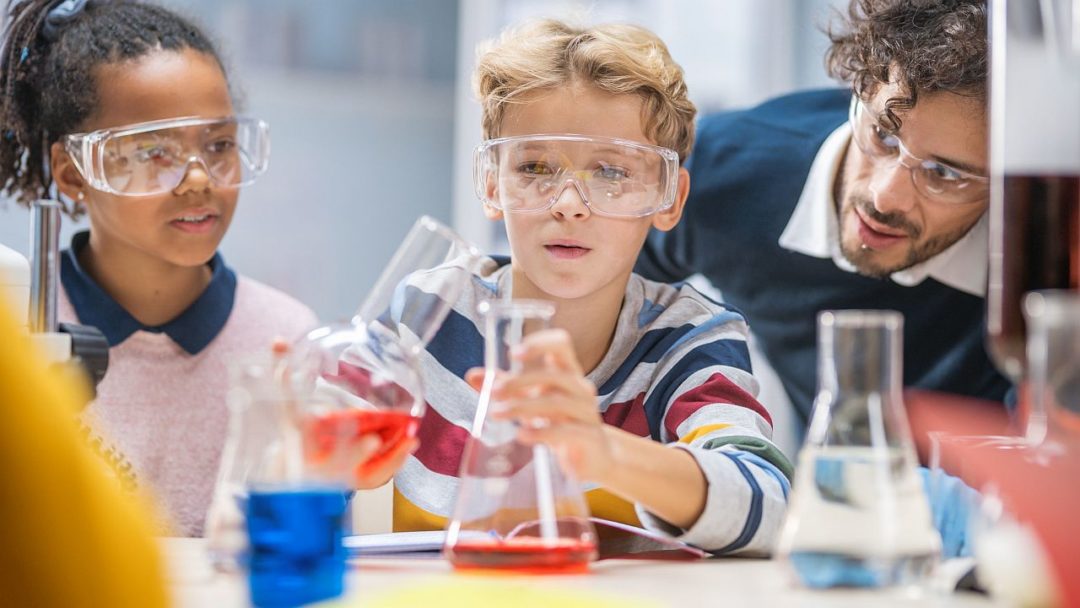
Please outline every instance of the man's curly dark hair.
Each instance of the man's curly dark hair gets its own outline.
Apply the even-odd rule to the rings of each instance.
[[[847,13],[838,26],[830,26],[826,32],[832,43],[826,55],[826,64],[831,76],[851,83],[855,93],[862,99],[872,96],[880,86],[896,81],[903,93],[886,101],[882,118],[883,126],[893,131],[899,130],[901,122],[895,112],[908,110],[915,106],[921,93],[949,92],[985,101],[988,69],[988,26],[986,0],[851,0]]]

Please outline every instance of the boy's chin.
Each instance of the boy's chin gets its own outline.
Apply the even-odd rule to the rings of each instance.
[[[534,281],[534,285],[548,298],[562,300],[574,300],[586,297],[597,291],[599,287],[592,281],[587,281],[577,277],[569,277],[557,276],[547,276],[538,281]]]

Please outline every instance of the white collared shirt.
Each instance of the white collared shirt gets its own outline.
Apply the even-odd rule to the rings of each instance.
[[[819,258],[832,258],[837,267],[848,272],[856,272],[855,268],[843,255],[840,248],[839,225],[834,194],[834,183],[851,136],[850,126],[846,121],[826,139],[815,157],[797,205],[779,240],[781,248]],[[955,289],[980,297],[985,297],[988,268],[988,214],[984,213],[975,225],[960,239],[944,251],[921,263],[890,275],[891,281],[904,286],[916,286],[929,277]]]

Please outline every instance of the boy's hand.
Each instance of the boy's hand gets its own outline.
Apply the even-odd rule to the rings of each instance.
[[[612,470],[615,462],[614,451],[597,408],[597,388],[587,379],[577,359],[568,332],[556,329],[537,332],[526,337],[521,346],[512,356],[522,363],[523,372],[506,375],[496,380],[492,396],[494,405],[489,415],[496,419],[513,420],[520,424],[519,439],[526,444],[545,444],[552,447],[564,467],[572,471],[581,480],[602,482],[604,474]],[[478,391],[483,383],[484,370],[477,368],[469,371],[465,379]]]
[[[400,441],[383,453],[384,446],[379,434],[374,432],[363,434],[339,448],[329,457],[315,459],[308,455],[307,465],[316,476],[331,479],[340,479],[344,471],[350,485],[357,490],[373,489],[384,485],[400,468],[406,459],[419,445],[419,439],[409,438]]]

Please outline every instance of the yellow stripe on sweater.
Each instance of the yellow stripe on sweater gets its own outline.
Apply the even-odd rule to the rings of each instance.
[[[692,442],[696,439],[714,431],[729,428],[732,424],[720,423],[710,424],[695,428],[689,433],[680,438],[679,442],[688,444]]]
[[[393,517],[392,528],[394,532],[430,530],[443,530],[447,524],[447,518],[429,512],[417,506],[409,500],[395,486],[393,496]]]

